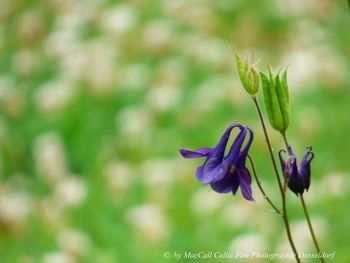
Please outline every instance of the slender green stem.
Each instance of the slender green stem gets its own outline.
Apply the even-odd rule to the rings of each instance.
[[[295,256],[296,262],[301,263],[301,261],[293,240],[290,229],[289,221],[287,212],[286,197],[285,192],[283,189],[281,181],[279,172],[278,171],[276,161],[273,152],[272,148],[267,131],[261,108],[258,101],[256,97],[252,97],[261,122],[268,148],[273,166],[278,183],[282,199],[282,208],[283,212],[282,216],[286,231],[288,239],[289,242]]]
[[[257,175],[255,166],[253,160],[249,154],[248,157],[248,158],[250,162],[252,168],[253,174],[257,183],[258,187],[260,190],[263,196],[271,206],[277,213],[278,214],[282,215],[282,213],[271,200],[267,195]]]
[[[286,137],[286,133],[284,132],[285,133],[281,133],[286,147],[286,150],[289,154],[288,147],[289,149],[289,145]],[[287,190],[287,179],[285,175],[284,176],[284,185],[283,189],[284,187],[284,192],[288,191]]]
[[[295,246],[291,233],[290,229],[288,216],[287,212],[286,197],[285,192],[283,192],[282,197],[282,201],[283,217],[286,230],[288,239],[292,249],[295,255],[297,263],[301,263],[299,256],[299,255]]]
[[[287,153],[288,151],[289,145],[286,135],[286,133],[281,133],[283,137],[284,142],[286,147]]]
[[[300,198],[304,213],[305,216],[307,220],[309,230],[313,240],[313,242],[315,246],[318,253],[320,254],[321,252],[317,239],[312,226],[311,219],[310,219],[307,207],[302,194],[301,196],[300,194]],[[287,149],[288,151],[288,148],[289,144],[285,133],[283,134],[282,135]],[[319,258],[321,262],[325,263],[325,262],[324,258],[320,258],[322,257]]]
[[[303,195],[300,195],[300,198],[304,212],[305,216],[307,220],[308,225],[311,235],[313,239],[314,244],[319,255],[321,254],[321,251],[317,241],[316,236],[314,232],[310,218],[308,213],[308,209],[307,208],[304,200]],[[319,256],[320,261],[324,263],[326,263],[325,262],[324,258],[320,257]]]
[[[259,117],[263,130],[265,138],[268,148],[271,159],[273,166],[274,171],[277,179],[279,188],[282,195],[283,195],[283,190],[281,181],[280,176],[278,171],[276,162],[274,157],[272,148],[269,137],[267,131],[263,115],[258,101],[256,97],[253,97],[253,99],[256,109],[258,113]]]

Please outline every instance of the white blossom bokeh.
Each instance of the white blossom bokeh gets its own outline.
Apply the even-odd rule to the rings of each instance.
[[[235,121],[249,125],[254,130],[254,142],[250,153],[255,161],[259,177],[270,197],[280,207],[280,198],[260,124],[250,99],[241,86],[234,59],[234,53],[261,58],[257,66],[263,72],[269,63],[275,72],[287,66],[292,116],[287,135],[299,162],[307,146],[312,145],[315,152],[312,168],[311,186],[305,197],[322,249],[327,252],[336,251],[335,263],[347,260],[350,235],[346,231],[350,217],[347,212],[350,195],[349,162],[349,69],[349,17],[346,2],[322,0],[268,1],[131,0],[127,1],[65,0],[34,1],[30,2],[1,0],[0,8],[0,261],[6,263],[73,263],[164,262],[164,252],[207,251],[247,251],[285,253],[290,251],[280,216],[271,210],[253,181],[254,202],[245,201],[240,193],[221,195],[196,181],[195,170],[204,160],[184,160],[177,151],[179,147],[192,149],[215,146],[224,129]],[[306,252],[314,251],[298,198],[288,191],[287,198],[290,221],[297,247]],[[275,154],[284,146],[280,135],[267,126]],[[260,93],[258,98],[263,107],[263,99]]]

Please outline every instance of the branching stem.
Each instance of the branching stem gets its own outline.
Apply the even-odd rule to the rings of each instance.
[[[271,200],[267,195],[257,175],[255,166],[253,160],[249,154],[248,157],[248,158],[250,162],[252,168],[253,174],[257,183],[258,187],[260,190],[263,196],[271,206],[277,213],[277,214],[282,215],[282,213]]]

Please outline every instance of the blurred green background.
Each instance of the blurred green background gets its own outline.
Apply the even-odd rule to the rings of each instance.
[[[269,0],[265,1],[201,0],[132,0],[128,1],[68,0],[28,1],[0,0],[0,262],[5,263],[63,263],[174,262],[163,255],[191,251],[233,251],[290,252],[280,218],[272,212],[254,185],[255,202],[247,202],[239,195],[218,195],[196,181],[193,173],[202,160],[183,160],[177,151],[178,147],[194,148],[215,145],[225,128],[231,123],[241,122],[254,128],[255,136],[252,152],[260,176],[269,194],[278,203],[278,191],[254,107],[242,88],[234,65],[233,52],[248,54],[252,49],[256,58],[261,58],[258,68],[265,70],[269,62],[276,70],[281,66],[289,65],[289,80],[292,108],[292,120],[288,135],[299,161],[308,144],[314,147],[316,157],[312,164],[312,185],[306,197],[322,250],[337,253],[334,262],[348,262],[350,235],[349,227],[350,175],[349,163],[350,93],[350,17],[345,1],[315,0]],[[298,199],[290,193],[288,199],[291,223],[297,247],[301,251],[314,252]],[[275,151],[284,146],[278,134],[269,129]],[[238,260],[210,260],[205,262],[238,262]],[[268,260],[246,260],[243,262],[268,262]]]

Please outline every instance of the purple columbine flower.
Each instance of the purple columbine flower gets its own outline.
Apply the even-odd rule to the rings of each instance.
[[[308,146],[306,151],[298,168],[297,163],[296,157],[293,152],[291,147],[289,144],[288,149],[289,157],[287,161],[284,160],[282,156],[282,152],[287,152],[284,150],[280,150],[279,155],[281,166],[283,173],[287,180],[287,184],[290,190],[294,192],[298,197],[298,194],[302,195],[305,189],[307,192],[310,186],[310,181],[311,173],[310,164],[313,158],[314,158],[314,154],[311,146]]]
[[[240,186],[243,197],[248,200],[254,200],[252,195],[251,184],[251,175],[245,164],[249,149],[253,139],[253,133],[250,128],[247,127],[240,124],[234,124],[227,128],[215,148],[201,148],[193,151],[180,148],[179,150],[182,156],[186,158],[195,158],[206,157],[204,164],[198,167],[196,171],[196,178],[203,184],[209,184],[213,190],[219,193],[227,193],[231,192],[235,194]],[[225,157],[225,151],[231,131],[235,128],[239,128],[240,131],[230,148],[228,153]],[[249,139],[243,150],[242,148],[245,138],[249,132]]]

